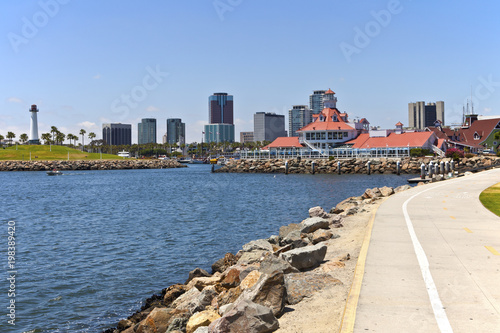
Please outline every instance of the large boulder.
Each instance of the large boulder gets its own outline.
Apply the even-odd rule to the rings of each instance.
[[[411,187],[410,185],[402,185],[397,187],[394,190],[395,193],[398,193],[412,188]]]
[[[332,208],[330,211],[331,214],[338,214],[343,212],[351,208],[359,206],[360,200],[358,197],[350,197],[346,199],[337,204],[336,207]]]
[[[208,286],[217,284],[221,279],[221,273],[217,272],[213,275],[208,277],[196,277],[191,280],[187,285],[187,290],[188,290],[194,287],[201,291],[202,290],[206,287]]]
[[[205,311],[198,312],[191,316],[188,321],[186,327],[186,333],[194,333],[200,327],[208,327],[214,321],[220,318],[221,316],[217,313],[213,311],[209,310],[205,310]]]
[[[263,239],[259,239],[259,240],[252,241],[244,245],[243,244],[242,251],[245,252],[249,252],[257,250],[272,251],[273,251],[272,243],[271,245],[267,240]]]
[[[321,229],[319,229],[310,235],[310,239],[313,245],[330,239],[333,237],[333,233],[329,230]]]
[[[279,230],[279,239],[282,240],[288,236],[291,232],[298,231],[300,232],[301,226],[300,228],[300,224],[294,223],[292,223],[286,226],[281,226]]]
[[[319,206],[317,206],[309,209],[309,215],[310,217],[314,217],[329,218],[329,214],[323,210],[323,208]]]
[[[174,319],[180,317],[185,318],[189,316],[189,312],[186,310],[182,310],[167,308],[155,308],[146,318],[137,325],[135,332],[138,333],[166,332]]]
[[[222,258],[217,261],[211,266],[212,272],[213,273],[218,272],[222,273],[223,272],[229,267],[235,264],[236,264],[237,260],[236,256],[231,253],[226,253],[226,255]]]
[[[188,278],[185,283],[186,284],[188,284],[193,278],[200,277],[210,277],[211,275],[206,271],[200,268],[197,268],[189,272]]]
[[[270,308],[275,316],[278,316],[282,314],[285,305],[286,295],[286,290],[284,284],[284,274],[280,271],[276,271],[269,274],[262,274],[257,282],[251,287],[244,290],[238,300],[245,299]]]
[[[331,274],[325,273],[318,273],[314,271],[308,271],[308,272],[289,274],[285,276],[285,284],[287,292],[287,304],[293,305],[299,303],[304,297],[312,297],[314,293],[319,291],[326,287],[342,284],[342,282],[335,278]]]
[[[382,195],[381,191],[377,188],[372,188],[374,189],[366,189],[363,195],[362,196],[363,199],[368,199],[375,198],[383,196]]]
[[[259,271],[266,274],[270,274],[275,271],[280,271],[286,274],[300,272],[296,268],[290,265],[290,263],[280,258],[270,254],[265,256],[263,261],[261,263]]]
[[[216,320],[209,325],[208,333],[215,333],[239,332],[243,333],[266,333],[276,331],[279,327],[279,323],[278,321],[269,308],[255,303],[249,300],[245,299],[235,304],[232,309],[221,318]]]
[[[394,194],[394,189],[391,187],[384,186],[384,187],[378,189],[383,197],[387,197],[393,194]]]
[[[169,305],[176,299],[183,294],[188,290],[187,286],[180,284],[175,284],[163,290],[163,295],[164,293],[163,300],[164,304],[168,306]]]
[[[280,254],[280,258],[281,258],[288,262],[294,267],[300,270],[303,270],[314,267],[320,264],[323,260],[326,254],[327,250],[327,246],[320,243],[315,245],[291,250]]]
[[[270,253],[270,251],[264,250],[253,250],[255,251],[247,252],[242,252],[241,256],[237,262],[238,265],[245,265],[256,264],[260,262],[264,256],[265,254]]]
[[[330,224],[328,220],[320,217],[312,217],[304,220],[300,223],[301,227],[301,233],[312,233],[317,230],[320,229],[329,229]]]
[[[241,282],[239,286],[241,290],[244,290],[252,287],[257,283],[259,279],[262,274],[260,271],[256,270],[250,272]]]
[[[179,310],[187,310],[193,313],[204,310],[206,306],[211,304],[213,298],[217,296],[217,292],[214,286],[208,286],[200,292],[197,288],[193,287],[173,302],[171,306]]]

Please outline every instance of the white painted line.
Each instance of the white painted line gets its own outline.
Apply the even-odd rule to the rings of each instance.
[[[404,216],[417,258],[431,303],[438,326],[441,332],[453,332],[445,310],[440,299],[439,295],[431,274],[427,257],[419,241],[408,213],[407,208],[408,203],[414,198],[423,193],[449,184],[452,182],[462,182],[465,178],[459,179],[447,180],[437,186],[433,186],[413,195],[404,202],[402,207]],[[492,172],[496,169],[486,171],[470,176],[466,179],[474,178]]]
[[[429,268],[429,263],[426,255],[417,237],[412,223],[407,210],[408,203],[414,198],[420,194],[435,188],[435,186],[414,195],[406,200],[402,206],[403,212],[407,226],[413,245],[419,264],[433,310],[438,326],[441,332],[453,332],[445,310],[443,306]]]

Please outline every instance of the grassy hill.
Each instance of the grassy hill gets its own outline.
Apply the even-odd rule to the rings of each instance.
[[[30,160],[30,151],[31,153],[31,160],[67,160],[69,155],[69,160],[96,160],[101,158],[100,153],[89,153],[64,146],[52,145],[53,146],[43,145],[18,145],[17,147],[15,146],[0,148],[0,160]],[[106,154],[102,153],[102,159],[124,159],[116,155]]]

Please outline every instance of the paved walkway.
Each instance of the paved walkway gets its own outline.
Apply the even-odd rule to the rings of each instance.
[[[483,207],[479,200],[479,194],[488,187],[500,182],[500,168],[468,176],[415,188],[390,197],[380,206],[375,217],[355,319],[354,332],[500,332],[500,218]]]

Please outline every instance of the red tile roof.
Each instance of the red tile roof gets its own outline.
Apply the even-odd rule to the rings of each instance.
[[[299,142],[299,138],[297,137],[278,137],[271,143],[262,149],[266,150],[270,148],[303,148],[303,147]]]
[[[325,92],[325,94],[335,94],[329,87],[328,91]]]
[[[347,142],[347,144],[353,144],[352,148],[375,148],[398,147],[423,147],[430,139],[434,144],[435,139],[435,135],[431,132],[408,132],[399,134],[391,133],[386,137],[370,137],[368,133],[364,133],[360,134],[357,138]]]
[[[298,132],[309,131],[314,131],[337,130],[353,130],[354,128],[346,123],[341,117],[347,117],[347,113],[340,113],[338,109],[334,108],[324,108],[321,113],[317,115],[313,115],[313,122],[298,130]],[[320,116],[323,116],[324,121],[320,121]],[[333,121],[333,116],[336,116],[337,121]]]
[[[482,147],[480,144],[487,139],[487,138],[500,123],[500,118],[477,120],[472,123],[470,127],[466,128],[459,128],[455,130],[448,128],[444,128],[432,127],[428,127],[429,131],[435,133],[439,138],[446,139],[459,143],[473,147]],[[474,137],[477,132],[477,139]]]
[[[404,125],[400,122],[399,122],[394,126],[402,126]]]

